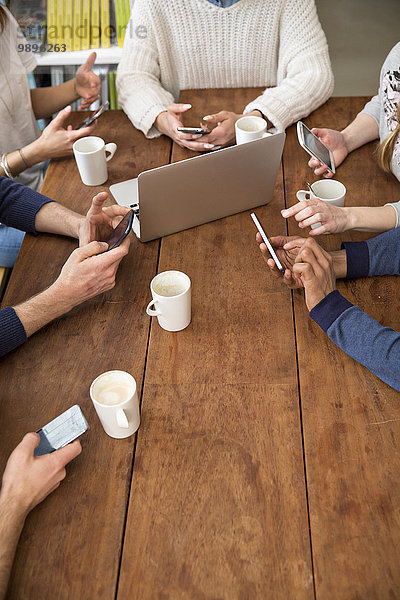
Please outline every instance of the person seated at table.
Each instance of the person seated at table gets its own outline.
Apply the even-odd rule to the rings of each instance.
[[[89,299],[114,287],[116,274],[120,261],[128,252],[130,242],[128,236],[118,248],[106,252],[108,245],[98,239],[106,239],[129,209],[115,205],[106,208],[102,208],[108,194],[104,192],[95,196],[86,217],[74,212],[42,195],[28,188],[0,176],[0,221],[31,233],[45,232],[69,236],[79,239],[80,247],[72,252],[55,282],[42,292],[14,307],[7,307],[0,310],[0,357],[26,342],[27,338],[49,322]]]
[[[319,246],[315,239],[292,236],[270,238],[285,269],[283,278],[277,269],[258,233],[255,240],[260,244],[260,249],[273,275],[284,282],[290,288],[304,288],[306,304],[311,318],[323,329],[334,343],[350,356],[365,366],[378,377],[400,392],[400,333],[389,327],[383,326],[341,295],[336,288],[336,278],[371,277],[385,275],[400,275],[400,229],[393,229],[365,242],[348,242],[343,244],[343,249],[335,252],[327,252]]]
[[[81,109],[86,108],[98,97],[100,90],[100,78],[91,70],[96,58],[96,53],[92,53],[84,64],[77,70],[76,77],[58,86],[39,88],[30,90],[27,75],[37,67],[36,60],[14,17],[5,7],[0,5],[0,175],[11,177],[38,191],[43,180],[43,161],[72,154],[72,144],[77,139],[93,133],[94,125],[74,131],[70,125],[65,129],[64,124],[71,111],[70,103],[82,97]],[[0,225],[0,266],[13,267],[24,236],[23,232]],[[64,108],[40,135],[36,119],[47,118]]]
[[[28,513],[58,487],[66,475],[65,466],[80,454],[81,450],[80,442],[76,441],[50,454],[34,457],[34,451],[39,442],[39,435],[35,433],[28,433],[10,455],[3,475],[0,496],[0,599],[5,598],[7,590],[9,577],[18,541]]]
[[[326,39],[317,16],[314,0],[281,0],[274,2],[267,0],[203,0],[195,2],[178,2],[174,0],[136,0],[126,34],[122,56],[117,73],[117,86],[120,104],[135,127],[151,138],[164,133],[181,146],[200,152],[231,144],[235,137],[235,122],[243,115],[222,109],[216,114],[203,116],[205,122],[216,125],[212,132],[202,137],[179,133],[176,128],[182,126],[182,114],[191,108],[190,104],[176,104],[182,89],[266,87],[265,91],[242,109],[243,113],[265,117],[269,127],[274,126],[281,131],[325,102],[333,91],[333,78]]]
[[[351,152],[365,144],[379,138],[380,142],[377,154],[379,166],[387,173],[391,172],[400,182],[400,42],[395,45],[386,58],[381,70],[379,91],[349,125],[341,132],[332,129],[318,128],[311,129],[331,151],[334,157],[335,167],[339,166]],[[384,231],[400,226],[400,201],[379,207],[336,207],[319,200],[305,200],[281,212],[285,219],[294,216],[301,228],[320,222],[322,226],[309,232],[311,236],[327,233],[336,233],[356,228],[371,231]],[[320,163],[313,157],[308,163],[317,176],[332,177],[326,166]]]

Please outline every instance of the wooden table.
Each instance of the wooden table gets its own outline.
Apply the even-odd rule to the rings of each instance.
[[[399,474],[400,405],[397,393],[338,349],[308,316],[301,290],[292,293],[269,276],[254,240],[255,228],[247,212],[145,244],[133,239],[129,256],[121,264],[115,289],[94,299],[44,328],[23,346],[0,361],[2,442],[0,469],[25,432],[36,429],[76,402],[80,404],[90,423],[90,431],[82,438],[83,452],[68,468],[66,482],[29,516],[19,543],[8,597],[22,599],[270,599],[356,599],[400,597],[400,491]],[[119,442],[105,436],[88,397],[89,384],[99,373],[114,368],[127,370],[136,378],[141,398],[142,423],[137,435]],[[109,184],[135,176],[144,169],[184,158],[190,154],[163,138],[147,141],[120,111],[111,111],[100,120],[96,134],[119,145],[116,156],[109,164]],[[52,283],[76,242],[48,235],[26,237],[2,304],[15,304]],[[181,333],[167,333],[145,315],[151,277],[166,269],[181,269],[190,276],[193,286],[192,324]],[[379,205],[398,199],[398,182],[377,169],[372,143],[350,156],[337,174],[348,190],[347,205]],[[296,202],[294,193],[313,177],[291,126],[272,203],[256,210],[270,234],[285,234],[287,225],[279,210]],[[339,282],[339,290],[383,324],[400,329],[400,304],[396,277]],[[72,158],[51,163],[42,192],[84,213],[95,191],[82,185]],[[193,123],[204,114],[225,108],[239,112],[258,90],[230,90],[183,92],[181,101],[193,103]],[[305,120],[308,125],[345,126],[364,104],[365,98],[334,98]],[[366,240],[368,233],[350,232],[320,239],[326,249],[338,249],[341,240]],[[300,233],[294,222],[289,221],[289,234]]]

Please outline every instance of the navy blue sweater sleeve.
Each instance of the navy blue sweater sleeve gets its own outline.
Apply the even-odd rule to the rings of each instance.
[[[35,229],[35,218],[37,213],[44,204],[53,201],[33,190],[5,177],[0,177],[0,222],[4,224],[29,233],[37,233]]]
[[[334,343],[350,356],[365,366],[381,379],[395,389],[400,391],[400,334],[391,328],[382,326],[359,308],[348,301],[336,290],[328,295],[310,311],[310,316],[327,334]]]
[[[0,357],[1,357],[13,350],[25,342],[27,338],[25,330],[15,311],[11,306],[0,310]]]
[[[396,228],[388,231],[365,242],[346,242],[341,246],[346,249],[347,259],[347,278],[352,278],[369,276],[392,275],[400,275],[400,228]]]

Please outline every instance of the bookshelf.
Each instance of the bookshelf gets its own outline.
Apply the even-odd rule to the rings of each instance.
[[[97,54],[96,65],[111,65],[118,64],[122,55],[122,48],[116,46],[108,48],[97,48],[92,49],[67,52],[55,52],[51,53],[35,54],[38,65],[43,67],[79,65],[81,65],[94,50]]]

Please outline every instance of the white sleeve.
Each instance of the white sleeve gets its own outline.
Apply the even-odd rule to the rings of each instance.
[[[173,95],[162,87],[160,79],[161,76],[156,42],[150,17],[146,5],[147,1],[136,0],[133,10],[133,14],[126,31],[122,57],[118,67],[116,84],[119,98],[119,103],[135,127],[143,132],[147,137],[151,138],[161,135],[153,125],[157,116],[175,101]]]
[[[400,227],[400,201],[399,201],[395,203],[388,203],[384,205],[387,206],[391,206],[394,210],[396,214],[396,221],[395,228],[396,228]]]
[[[334,81],[329,56],[327,41],[319,21],[316,10],[314,0],[287,0],[282,12],[279,35],[280,43],[278,67],[277,87],[267,88],[264,93],[246,107],[244,113],[258,109],[268,118],[279,131],[283,131],[294,122],[307,115],[327,100],[332,94]]]

